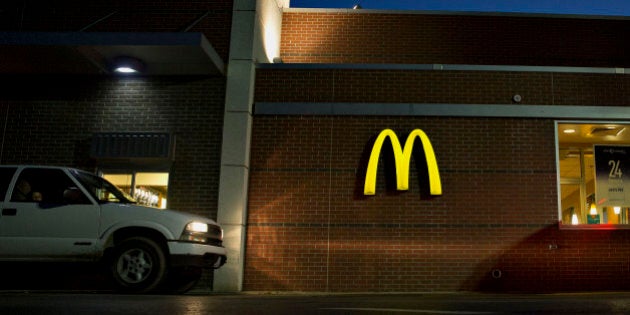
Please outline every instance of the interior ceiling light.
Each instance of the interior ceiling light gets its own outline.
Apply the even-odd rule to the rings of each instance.
[[[568,129],[563,130],[564,133],[567,134],[572,134],[576,132],[576,129],[570,128]]]
[[[142,73],[145,67],[143,62],[138,59],[132,57],[124,56],[114,58],[113,63],[113,71],[117,73],[126,74]]]
[[[618,126],[605,126],[603,127],[595,127],[591,130],[590,135],[595,135],[602,136],[606,135],[611,136],[617,136],[622,133],[625,129],[624,127]]]

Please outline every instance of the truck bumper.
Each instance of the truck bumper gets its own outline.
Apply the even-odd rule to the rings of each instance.
[[[179,242],[176,241],[168,243],[170,255],[170,260],[171,266],[177,267],[184,266],[189,266],[207,268],[213,268],[215,269],[221,267],[227,261],[225,248],[221,247],[194,243]]]

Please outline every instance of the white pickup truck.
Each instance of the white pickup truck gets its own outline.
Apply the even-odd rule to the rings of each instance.
[[[0,165],[0,261],[26,261],[30,262],[65,261],[81,261],[104,262],[119,290],[132,293],[159,292],[183,293],[191,289],[201,277],[203,268],[218,268],[226,262],[226,250],[222,245],[223,231],[217,223],[207,218],[182,212],[138,206],[131,197],[104,179],[88,172],[66,167],[12,165]]]

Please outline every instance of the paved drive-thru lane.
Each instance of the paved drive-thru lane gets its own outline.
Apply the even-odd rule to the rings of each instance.
[[[63,292],[41,291],[32,292],[0,291],[0,314],[148,314],[152,315],[165,314],[183,314],[187,315],[208,314],[363,314],[452,314],[456,315],[477,314],[630,314],[630,292],[584,293],[534,295],[516,294],[442,293],[410,294],[266,294],[262,293],[220,294],[156,295],[122,295],[103,292]]]

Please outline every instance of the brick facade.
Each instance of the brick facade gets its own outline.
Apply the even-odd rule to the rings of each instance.
[[[123,78],[101,76],[76,76],[59,74],[38,76],[0,75],[0,125],[1,135],[0,164],[37,164],[70,166],[94,171],[99,163],[90,157],[91,135],[100,132],[156,132],[172,134],[176,138],[174,159],[169,174],[168,207],[217,219],[221,149],[226,82],[225,76],[212,77],[192,76],[166,77]],[[222,60],[227,63],[229,53],[233,0],[207,1],[91,1],[77,5],[76,1],[63,0],[45,3],[10,1],[0,4],[0,31],[37,32],[202,32]],[[206,274],[198,286],[208,288],[212,286],[212,271]]]
[[[176,137],[175,157],[170,175],[169,194],[169,207],[211,217],[216,217],[223,109],[225,83],[223,78],[186,77],[153,79],[141,78],[130,79],[104,78],[49,77],[39,78],[1,77],[3,94],[0,130],[5,130],[2,137],[3,147],[0,164],[35,164],[72,166],[94,171],[97,162],[89,157],[93,132],[169,132]]]
[[[571,231],[558,229],[554,127],[553,120],[531,119],[392,117],[366,118],[266,116],[257,118],[255,124],[248,226],[248,246],[244,288],[249,290],[330,291],[373,291],[396,292],[470,290],[493,291],[550,291],[627,289],[630,273],[626,267],[630,262],[630,233],[622,231]],[[392,127],[402,135],[415,127],[423,129],[432,140],[441,172],[444,195],[431,199],[421,199],[417,168],[412,164],[409,192],[397,193],[387,189],[384,171],[380,172],[376,196],[366,197],[361,194],[366,148],[375,131]],[[494,269],[502,271],[497,280],[491,276]]]
[[[554,118],[413,117],[375,116],[256,116],[254,120],[244,289],[249,290],[341,291],[374,291],[397,292],[470,290],[489,291],[552,291],[629,289],[630,233],[618,230],[601,231],[559,230]],[[626,21],[612,20],[538,17],[470,16],[336,12],[312,12],[290,11],[284,14],[281,55],[285,63],[374,63],[580,66],[627,67],[628,59],[622,52],[628,47],[618,36],[630,26]],[[255,102],[310,103],[513,104],[512,95],[523,95],[522,105],[628,106],[629,81],[624,74],[541,72],[406,70],[278,67],[257,69]],[[433,144],[442,176],[443,196],[424,199],[416,165],[412,163],[409,191],[400,193],[387,188],[387,172],[380,165],[376,196],[362,196],[362,187],[371,141],[382,128],[393,128],[401,138],[416,127],[426,131]]]
[[[175,208],[216,218],[224,101],[225,97],[225,77],[181,77],[175,78],[161,77],[130,79],[110,78],[98,76],[51,76],[0,77],[3,92],[0,101],[5,119],[2,123],[4,129],[1,163],[57,164],[93,169],[95,162],[89,158],[90,140],[93,132],[169,132],[177,137],[175,159],[169,181],[169,206]],[[75,32],[83,29],[87,32],[180,32],[203,16],[189,31],[203,33],[223,60],[227,61],[232,14],[232,1],[159,1],[91,1],[78,6],[72,1],[59,1],[34,4],[18,1],[4,3],[0,15],[0,31],[16,31]]]
[[[371,63],[525,65],[611,67],[629,67],[630,61],[627,52],[630,44],[624,39],[630,28],[626,20],[618,19],[597,19],[558,17],[531,17],[512,15],[448,15],[371,13],[367,11],[349,12],[309,12],[291,11],[284,14],[282,35],[281,56],[285,62],[312,63]]]
[[[3,114],[3,150],[0,163],[25,163],[74,166],[93,170],[96,162],[89,157],[91,134],[97,132],[170,132],[176,137],[175,159],[169,178],[169,207],[216,218],[225,89],[225,77],[161,77],[130,79],[110,78],[98,76],[52,76],[28,77],[0,76],[3,91],[1,101]],[[38,31],[75,32],[89,26],[85,31],[108,32],[180,32],[203,16],[189,31],[203,33],[223,60],[227,61],[232,13],[232,1],[155,1],[93,1],[78,6],[73,1],[56,1],[52,3],[32,4],[19,1],[5,3],[0,11],[0,31]]]
[[[620,230],[559,230],[554,118],[421,117],[369,116],[257,116],[253,119],[244,278],[244,290],[340,291],[448,291],[452,290],[537,291],[624,289],[630,288],[630,233]],[[161,77],[121,79],[98,76],[0,76],[0,128],[2,135],[0,162],[67,165],[93,170],[97,162],[89,157],[90,138],[94,132],[170,132],[178,140],[169,185],[169,207],[216,218],[226,80],[222,77]],[[503,15],[452,15],[288,10],[283,17],[281,56],[285,63],[444,64],[597,67],[630,68],[627,35],[630,25],[625,19]],[[512,104],[512,95],[523,95],[522,105],[629,106],[630,82],[625,74],[551,72],[408,70],[277,67],[256,69],[255,102],[422,104]],[[23,1],[3,5],[0,14],[0,31],[85,31],[178,32],[205,14],[192,30],[204,33],[224,62],[228,56],[233,1],[93,1],[78,8],[68,0],[35,6]],[[417,165],[412,162],[409,192],[400,193],[388,188],[388,172],[380,166],[376,196],[366,197],[361,194],[367,156],[373,137],[383,128],[393,128],[401,138],[412,129],[422,128],[433,142],[441,172],[444,195],[425,199]]]
[[[518,94],[522,96],[521,105],[585,105],[626,106],[630,105],[630,77],[622,74],[514,72],[470,71],[354,70],[324,69],[261,69],[257,71],[256,102],[327,102],[400,103],[491,104],[511,104],[513,95]]]

